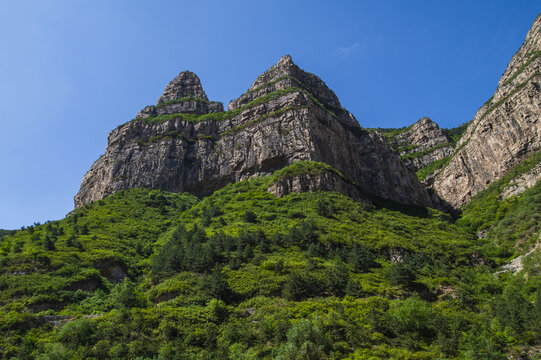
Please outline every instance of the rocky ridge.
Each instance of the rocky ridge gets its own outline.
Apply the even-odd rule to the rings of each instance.
[[[522,46],[512,58],[505,72],[501,78],[494,96],[480,108],[457,145],[454,155],[446,166],[435,178],[433,188],[442,199],[458,210],[476,194],[484,189],[491,183],[501,178],[512,166],[541,149],[541,14],[535,20]]]
[[[454,148],[451,140],[439,126],[427,116],[419,120],[404,131],[395,136],[393,140],[395,148],[398,150],[405,164],[414,171],[418,171],[436,161],[452,155]]]
[[[196,104],[206,104],[207,98],[196,75],[185,71],[169,84],[156,106],[144,108],[134,120],[118,127],[110,133],[106,152],[92,166],[83,179],[79,193],[75,197],[75,206],[79,207],[123,189],[138,187],[158,188],[174,192],[189,192],[199,196],[205,196],[231,182],[236,182],[254,176],[265,175],[299,160],[319,161],[330,165],[341,172],[362,192],[403,203],[430,206],[432,202],[429,195],[411,171],[404,166],[399,156],[390,149],[380,134],[363,130],[353,116],[343,108],[335,94],[315,75],[305,72],[294,64],[290,56],[283,56],[278,63],[259,76],[247,92],[229,104],[227,112],[220,112],[211,106],[196,108]],[[177,105],[192,102],[187,112],[183,106],[178,113]]]
[[[138,113],[136,119],[142,119],[164,115],[169,115],[179,113],[198,114],[200,115],[210,113],[223,112],[223,104],[219,102],[210,102],[201,85],[200,80],[197,75],[189,71],[182,72],[166,86],[165,90],[161,97],[157,100],[157,106],[147,106]]]

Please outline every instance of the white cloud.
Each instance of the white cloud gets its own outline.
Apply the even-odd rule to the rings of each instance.
[[[336,51],[345,56],[349,55],[351,53],[359,50],[360,46],[360,45],[357,41],[349,46],[345,47],[338,47],[336,50]]]

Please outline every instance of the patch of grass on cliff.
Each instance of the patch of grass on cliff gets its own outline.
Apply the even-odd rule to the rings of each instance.
[[[294,77],[287,75],[278,78],[273,81],[269,82],[266,83],[259,86],[254,89],[246,91],[248,92],[246,93],[251,93],[256,92],[262,89],[276,84],[283,80],[288,79],[289,79],[295,82],[300,86],[298,87],[302,87],[302,85],[301,81]]]
[[[375,131],[379,132],[387,139],[393,139],[398,135],[408,130],[411,126],[407,126],[409,127],[393,128],[366,128],[366,130],[371,131]]]
[[[451,143],[454,147],[458,142],[471,123],[473,121],[470,121],[463,124],[462,124],[455,128],[447,129],[442,129],[445,134],[451,139]]]
[[[496,182],[492,184],[483,191],[474,196],[470,202],[464,206],[462,215],[458,222],[461,226],[467,227],[475,232],[482,230],[490,230],[489,235],[508,248],[521,243],[528,243],[540,229],[541,219],[541,205],[540,184],[533,188],[526,190],[523,194],[506,199],[501,199],[501,193],[514,179],[527,172],[541,162],[541,152],[538,152],[509,170],[506,175]]]
[[[249,121],[240,126],[234,126],[227,130],[220,133],[221,136],[225,136],[232,135],[240,131],[250,127],[261,122],[266,119],[279,116],[289,111],[300,109],[305,109],[310,107],[308,106],[288,106],[278,110],[268,113],[257,118]]]
[[[517,92],[521,90],[535,77],[541,75],[541,72],[536,72],[523,82],[515,86],[512,91],[507,94],[496,102],[490,105],[480,118],[478,121],[479,122],[487,116],[494,110],[501,105],[512,96],[516,94]],[[472,133],[473,135],[473,130]]]
[[[290,93],[299,91],[305,93],[315,104],[319,106],[334,118],[336,115],[315,98],[312,94],[305,90],[295,87],[289,88],[275,91],[260,97],[248,103],[237,109],[229,111],[204,114],[203,115],[182,113],[166,115],[160,115],[143,119],[135,119],[131,121],[144,121],[151,124],[175,120],[182,120],[194,123],[198,123],[204,121],[223,121],[232,118],[247,109],[283,96]],[[235,126],[221,133],[221,135],[230,135],[262,121],[270,117],[277,116],[293,109],[309,108],[307,106],[287,106],[287,107],[268,113],[246,123],[241,126]],[[154,141],[139,139],[138,142],[141,145],[148,145]],[[160,139],[165,137],[163,135]]]
[[[416,172],[417,178],[421,181],[425,179],[431,174],[440,169],[444,168],[448,163],[452,157],[453,156],[449,156],[435,161],[423,168],[422,168]]]
[[[187,97],[184,97],[177,99],[170,100],[166,102],[161,103],[155,106],[157,107],[157,108],[166,106],[172,104],[176,103],[180,103],[188,101],[194,101],[208,104],[212,103],[209,101],[204,99],[191,96]]]
[[[294,77],[289,75],[285,75],[278,78],[270,82],[261,85],[254,89],[247,91],[247,93],[252,93],[273,85],[285,79],[289,79],[295,82],[311,100],[323,109],[329,114],[334,117],[337,115],[330,109],[326,106],[309,91],[300,80]],[[342,111],[348,111],[344,108],[341,108]]]
[[[502,86],[508,85],[522,73],[528,65],[536,59],[541,56],[541,51],[538,51],[531,54],[527,61],[523,63],[511,77],[502,84]]]
[[[441,143],[425,150],[418,152],[411,153],[403,155],[402,158],[403,160],[417,158],[428,154],[438,149],[451,146],[449,143]]]
[[[148,123],[157,123],[172,120],[184,120],[193,123],[197,123],[208,120],[217,121],[221,121],[232,118],[247,109],[294,92],[302,91],[300,88],[294,87],[275,91],[258,98],[248,103],[237,109],[229,111],[204,114],[203,115],[182,113],[166,115],[160,115],[143,119],[135,119],[132,121],[138,121],[136,120],[144,121]]]
[[[325,163],[312,161],[298,161],[284,168],[273,173],[272,178],[272,182],[278,181],[285,178],[292,178],[301,175],[311,175],[318,174],[326,172],[334,173],[344,180],[348,181],[342,172],[335,169],[331,166]]]

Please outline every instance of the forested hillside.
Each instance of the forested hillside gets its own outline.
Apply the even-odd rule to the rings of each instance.
[[[538,159],[532,158],[475,198],[457,221],[436,210],[401,205],[376,199],[360,203],[335,192],[292,193],[279,199],[266,190],[274,182],[284,178],[329,170],[326,164],[299,162],[268,176],[232,184],[203,199],[155,190],[135,189],[122,191],[77,210],[62,220],[28,227],[3,237],[0,244],[0,297],[1,357],[5,359],[121,359],[358,359],[381,358],[412,359],[505,359],[508,354],[525,354],[541,344],[541,277],[539,273],[539,251],[526,256],[520,271],[501,268],[512,259],[530,250],[539,238],[540,185],[500,202],[497,195],[511,180],[527,172]],[[501,235],[506,231],[516,238]]]

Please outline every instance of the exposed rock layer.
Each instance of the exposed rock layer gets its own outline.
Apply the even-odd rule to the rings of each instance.
[[[397,147],[407,166],[414,171],[416,171],[427,166],[436,161],[452,155],[454,148],[449,138],[438,125],[429,118],[426,117],[419,120],[405,131],[397,135],[395,139]]]
[[[299,160],[320,161],[331,165],[353,181],[363,192],[404,203],[431,206],[430,197],[411,171],[404,166],[397,154],[391,151],[380,134],[362,130],[355,118],[341,106],[336,96],[317,76],[304,72],[294,64],[289,56],[285,56],[274,66],[258,77],[248,92],[229,104],[229,112],[195,118],[180,114],[169,116],[166,121],[145,113],[146,119],[138,119],[120,126],[110,133],[106,153],[97,160],[83,179],[80,191],[75,198],[76,208],[102,198],[119,190],[134,187],[150,187],[176,192],[188,191],[198,196],[205,196],[228,183],[271,172]],[[200,83],[192,76],[183,76],[191,81],[187,86],[175,78],[157,104],[167,104],[192,94],[206,101],[206,96],[199,91]]]
[[[336,191],[359,201],[368,201],[367,197],[360,192],[355,186],[347,182],[335,173],[333,172],[322,172],[315,174],[303,174],[296,176],[283,178],[273,182],[269,187],[268,191],[277,197],[282,197],[291,193],[313,192],[320,191]]]
[[[457,152],[443,171],[435,177],[434,188],[439,196],[454,207],[459,208],[469,201],[471,197],[487,187],[491,183],[498,180],[513,166],[529,155],[541,149],[541,14],[534,22],[521,48],[513,57],[500,81],[494,96],[481,107],[457,145]]]
[[[541,163],[535,166],[527,172],[512,180],[504,190],[503,190],[501,195],[502,199],[506,199],[520,194],[530,188],[535,186],[538,181],[541,181]]]
[[[196,74],[188,71],[181,72],[181,73],[167,85],[164,92],[157,102],[156,106],[151,105],[147,106],[138,113],[136,118],[141,119],[162,115],[169,115],[178,113],[197,114],[205,114],[213,112],[219,112],[223,111],[223,105],[219,102],[209,102],[207,96],[202,87],[199,79]]]

